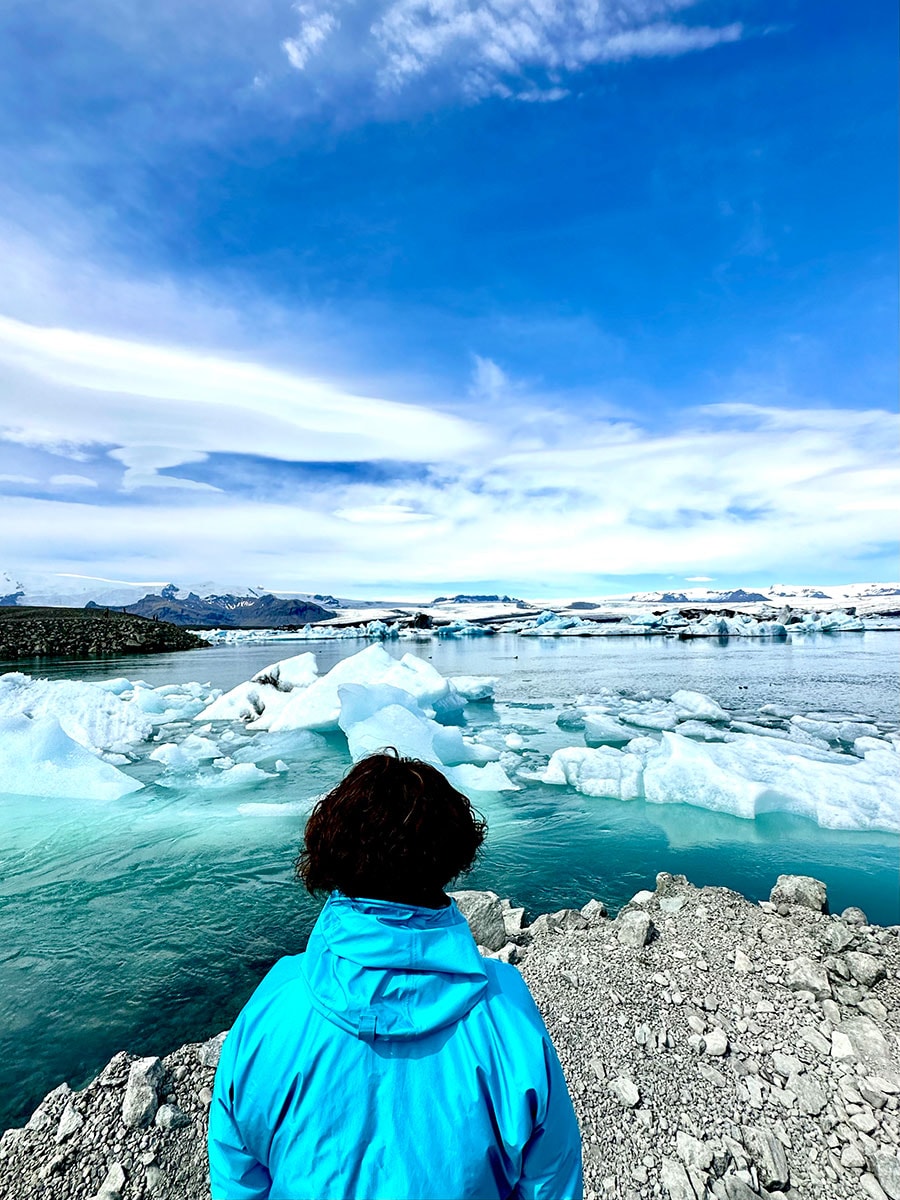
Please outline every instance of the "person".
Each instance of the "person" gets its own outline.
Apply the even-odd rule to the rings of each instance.
[[[208,1143],[212,1200],[582,1200],[582,1168],[579,1129],[556,1051],[527,986],[514,966],[481,956],[464,917],[443,889],[473,866],[487,826],[438,770],[423,762],[380,752],[358,762],[339,785],[317,802],[308,821],[296,871],[311,893],[330,892],[303,954],[280,959],[249,1000],[223,1043],[210,1112]]]

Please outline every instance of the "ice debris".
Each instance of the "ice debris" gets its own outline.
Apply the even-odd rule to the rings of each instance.
[[[0,793],[51,798],[86,797],[99,800],[113,800],[140,789],[143,785],[114,766],[102,760],[68,735],[54,716],[31,716],[21,715],[0,717]]]

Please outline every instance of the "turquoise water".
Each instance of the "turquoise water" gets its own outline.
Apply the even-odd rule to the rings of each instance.
[[[309,804],[342,774],[349,762],[342,736],[322,737],[291,757],[289,773],[255,788],[213,793],[151,786],[115,804],[0,796],[0,1129],[22,1119],[44,1093],[62,1079],[81,1084],[119,1048],[157,1054],[225,1027],[275,958],[302,949],[318,907],[291,879],[291,866]],[[486,852],[469,881],[522,902],[533,913],[601,897],[614,909],[663,869],[763,899],[781,871],[809,872],[826,880],[833,909],[859,903],[875,921],[898,922],[898,839],[888,835],[829,831],[779,813],[748,822],[686,806],[602,801],[530,781],[521,791],[478,798],[491,826]],[[388,646],[395,655],[413,649],[446,673],[498,676],[495,706],[469,706],[469,722],[521,733],[536,767],[559,746],[580,744],[580,737],[555,725],[560,706],[604,686],[667,697],[679,686],[708,692],[729,709],[751,713],[768,700],[788,704],[800,711],[839,708],[897,720],[899,635],[879,632],[786,644],[627,639],[539,641],[512,637]],[[322,671],[363,644],[230,646],[150,658],[16,665],[44,676],[87,679],[122,674],[156,684],[197,678],[228,688],[274,660],[313,648]]]

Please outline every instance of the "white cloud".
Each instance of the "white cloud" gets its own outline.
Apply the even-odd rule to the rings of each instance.
[[[31,486],[39,483],[38,479],[34,477],[22,474],[8,473],[0,473],[0,483]]]
[[[484,444],[486,432],[474,423],[432,408],[350,393],[317,378],[195,351],[101,336],[69,329],[42,327],[0,316],[0,365],[6,366],[6,413],[0,412],[0,437],[17,444],[73,451],[92,445],[122,447],[118,457],[139,474],[126,475],[125,486],[169,486],[154,471],[213,453],[237,453],[300,461],[367,461],[377,459],[420,461],[457,457]],[[144,456],[164,454],[166,462],[133,459],[138,446]]]
[[[302,19],[299,31],[295,37],[284,40],[282,46],[286,53],[291,66],[298,70],[303,70],[309,60],[322,46],[331,33],[341,25],[334,14],[326,11],[317,13],[314,6],[310,4],[300,4],[295,6]]]
[[[742,408],[741,428],[735,428],[733,405],[700,409],[675,428],[653,432],[635,424],[574,422],[564,445],[502,455],[493,463],[447,463],[422,479],[316,485],[284,503],[199,493],[188,510],[165,495],[134,508],[6,497],[5,543],[10,565],[73,571],[87,560],[98,575],[190,579],[215,577],[227,561],[230,575],[276,588],[319,589],[376,587],[397,592],[445,580],[554,580],[565,589],[597,575],[680,573],[701,561],[721,577],[761,571],[814,578],[826,571],[866,575],[866,556],[895,542],[900,478],[893,460],[898,418],[884,411]]]
[[[121,491],[130,492],[147,487],[177,488],[206,491],[220,491],[208,483],[185,478],[157,474],[161,470],[193,463],[206,462],[208,455],[202,452],[192,452],[166,447],[153,447],[140,445],[115,449],[109,452],[111,457],[123,463],[126,468],[121,481]]]
[[[697,0],[380,0],[361,12],[355,0],[322,0],[297,6],[302,19],[297,36],[282,43],[291,65],[306,72],[319,54],[347,78],[349,59],[354,65],[357,79],[373,71],[377,87],[384,93],[399,92],[419,78],[441,79],[448,87],[473,101],[491,95],[526,101],[554,101],[570,94],[563,80],[594,64],[648,57],[672,57],[738,40],[744,31],[738,22],[716,27],[676,23],[669,18],[695,4]],[[336,39],[339,12],[347,14],[345,39]]]
[[[685,582],[702,583],[714,582],[714,577],[704,576],[692,576],[690,577],[685,577]]]
[[[97,488],[99,483],[94,479],[83,475],[73,474],[56,474],[50,478],[49,482],[53,487],[80,488]]]

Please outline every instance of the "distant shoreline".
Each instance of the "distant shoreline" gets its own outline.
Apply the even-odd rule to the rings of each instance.
[[[0,663],[15,662],[23,659],[148,654],[201,648],[209,645],[209,641],[170,623],[103,609],[32,607],[0,607]]]

